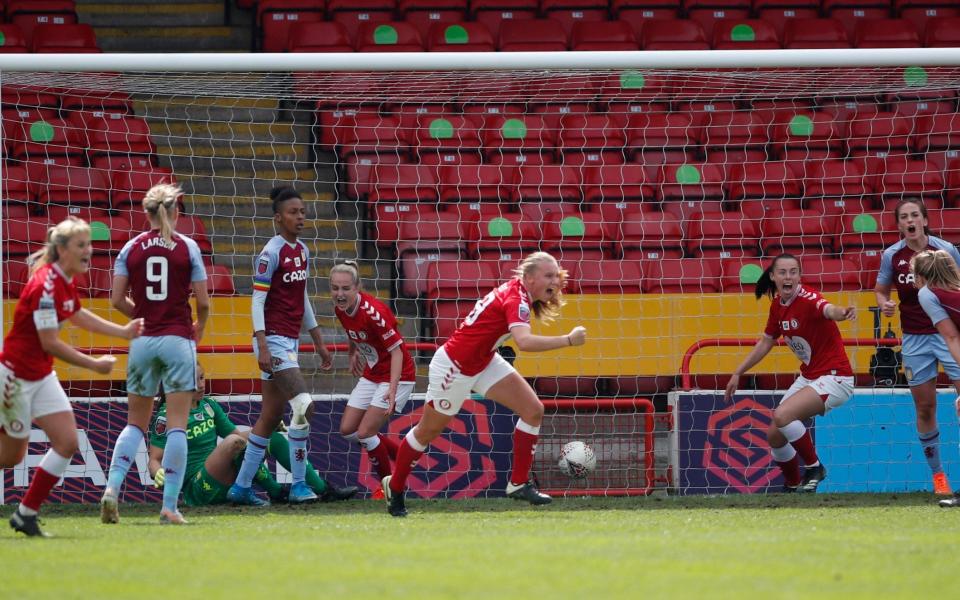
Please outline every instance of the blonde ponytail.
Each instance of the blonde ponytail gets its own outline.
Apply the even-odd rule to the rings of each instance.
[[[174,229],[174,224],[172,216],[178,200],[183,194],[182,189],[178,186],[170,184],[158,184],[149,189],[145,194],[142,205],[152,223],[156,222],[159,226],[161,236],[168,244],[172,243],[172,236]]]
[[[59,260],[59,248],[65,247],[76,234],[89,234],[91,228],[84,220],[71,216],[48,229],[44,248],[33,253],[27,258],[27,262],[30,266],[30,273],[32,274],[45,265],[52,264]]]

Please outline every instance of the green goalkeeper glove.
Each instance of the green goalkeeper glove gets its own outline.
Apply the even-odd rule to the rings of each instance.
[[[165,471],[162,467],[153,475],[154,483],[154,487],[160,489],[164,488],[165,478]]]

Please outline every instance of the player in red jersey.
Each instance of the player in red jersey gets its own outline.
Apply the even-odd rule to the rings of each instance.
[[[105,320],[81,307],[74,278],[87,272],[92,251],[89,225],[82,220],[71,217],[49,229],[45,248],[31,256],[32,274],[16,305],[12,326],[5,338],[0,357],[0,469],[12,468],[23,460],[28,444],[32,421],[47,435],[51,447],[44,456],[21,503],[9,520],[11,528],[30,536],[46,536],[40,528],[37,515],[41,505],[64,473],[78,447],[76,422],[68,399],[53,369],[54,358],[103,374],[110,374],[116,359],[112,356],[95,358],[78,351],[58,337],[60,325],[67,320],[77,326],[95,333],[130,339],[138,338],[143,328],[143,319],[133,319],[125,327]]]
[[[899,307],[902,329],[902,356],[905,376],[915,405],[918,436],[924,456],[932,473],[934,493],[945,497],[951,494],[950,485],[943,470],[939,447],[939,432],[936,414],[936,383],[939,365],[948,376],[960,395],[960,366],[951,355],[943,339],[921,306],[910,269],[910,261],[915,254],[926,249],[945,250],[955,261],[960,262],[960,254],[952,243],[930,233],[926,206],[918,199],[904,199],[897,203],[893,211],[902,239],[884,250],[875,288],[876,301],[886,317],[893,317]],[[899,306],[890,298],[893,287],[897,292]]]
[[[954,360],[960,365],[960,268],[949,252],[942,250],[924,250],[914,255],[910,262],[910,271],[914,276],[914,284],[918,289],[918,301],[942,337]],[[960,493],[955,493],[953,496],[939,501],[941,507],[960,507]],[[955,409],[960,415],[960,395],[955,401]]]
[[[127,367],[128,423],[117,438],[101,503],[101,522],[119,523],[118,500],[123,481],[139,449],[143,444],[153,411],[155,397],[162,382],[167,401],[167,444],[164,460],[166,478],[160,519],[162,523],[181,524],[186,523],[177,506],[187,463],[187,427],[193,393],[196,387],[196,343],[202,338],[209,311],[206,273],[198,245],[191,238],[175,232],[182,190],[175,185],[159,184],[147,191],[142,202],[151,229],[133,238],[121,250],[115,262],[111,304],[125,315],[143,318],[145,323],[143,336],[131,344]],[[190,301],[191,292],[195,298],[197,319],[193,322]]]
[[[393,473],[382,480],[382,486],[388,505],[388,512],[395,517],[404,517],[406,513],[404,497],[407,477],[430,442],[440,435],[473,391],[499,403],[515,412],[520,417],[513,435],[513,468],[505,491],[509,497],[525,500],[536,505],[549,503],[552,499],[539,491],[529,477],[544,411],[543,405],[532,388],[496,350],[512,336],[521,351],[540,352],[585,344],[586,329],[579,325],[563,336],[533,335],[530,326],[531,316],[547,321],[557,316],[563,304],[562,295],[566,274],[549,253],[535,252],[526,257],[515,270],[515,276],[480,299],[445,344],[437,350],[430,364],[426,403],[421,419],[400,444]]]
[[[252,316],[254,331],[254,352],[261,372],[262,386],[261,412],[250,434],[239,473],[227,496],[231,503],[258,506],[269,504],[256,496],[251,487],[254,475],[263,459],[271,435],[281,422],[286,404],[291,403],[292,415],[288,435],[290,447],[292,484],[288,499],[291,503],[313,502],[319,499],[305,482],[307,453],[312,399],[300,370],[298,359],[300,329],[305,326],[311,336],[321,360],[321,370],[328,371],[332,366],[331,356],[324,344],[308,293],[306,283],[309,276],[309,252],[305,243],[298,239],[306,218],[305,204],[297,191],[287,186],[271,190],[272,207],[278,234],[269,240],[255,262],[252,305]]]
[[[735,371],[726,386],[725,399],[729,402],[737,389],[740,376],[763,359],[775,345],[777,339],[782,335],[792,351],[801,361],[801,374],[785,394],[774,412],[773,421],[767,433],[773,457],[784,474],[786,492],[815,492],[819,484],[826,476],[826,470],[819,460],[810,434],[802,420],[826,413],[843,404],[852,396],[854,388],[853,374],[836,322],[855,319],[855,307],[839,307],[830,303],[816,291],[801,284],[801,267],[798,258],[787,253],[776,257],[757,282],[755,294],[758,299],[768,295],[772,301],[763,336]],[[801,478],[799,459],[804,461],[806,471]]]
[[[347,332],[350,351],[350,364],[352,373],[361,377],[351,394],[340,422],[340,434],[348,440],[363,445],[381,480],[391,473],[390,457],[395,457],[398,448],[395,442],[379,433],[393,412],[402,413],[414,388],[416,374],[414,362],[397,327],[396,318],[387,306],[374,297],[362,291],[358,267],[352,260],[333,266],[330,272],[330,289],[336,316]]]

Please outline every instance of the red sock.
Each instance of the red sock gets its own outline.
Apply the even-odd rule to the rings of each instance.
[[[389,456],[391,460],[396,460],[397,455],[399,447],[397,442],[383,434],[378,434],[381,445],[385,445]]]
[[[818,456],[815,449],[809,429],[808,428],[801,437],[794,441],[790,442],[806,466],[813,465],[819,462]]]
[[[529,473],[532,465],[537,442],[539,436],[515,429],[513,436],[513,467],[510,479],[511,484],[520,485],[527,482],[529,478]]]
[[[51,474],[41,467],[35,471],[34,476],[26,493],[22,500],[22,504],[26,507],[35,511],[39,511],[41,505],[47,498],[50,492],[60,479],[59,477]]]
[[[795,487],[799,485],[801,481],[801,477],[799,465],[798,455],[794,455],[789,461],[785,462],[776,461],[784,476],[785,484],[790,487]]]
[[[399,493],[404,491],[406,487],[406,481],[410,473],[423,452],[416,450],[410,446],[408,442],[404,439],[399,446],[390,484],[390,488],[394,493]]]
[[[375,449],[367,451],[370,461],[374,466],[380,479],[391,474],[391,470],[390,457],[386,445],[382,441]]]

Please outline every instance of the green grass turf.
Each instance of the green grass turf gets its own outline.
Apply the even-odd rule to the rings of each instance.
[[[96,506],[47,506],[44,511],[46,529],[57,536],[52,539],[28,539],[5,528],[0,534],[1,598],[131,597],[136,592],[151,598],[259,598],[265,600],[302,597],[517,598],[761,597],[874,598],[960,597],[960,571],[955,548],[960,536],[960,509],[939,509],[929,494],[899,495],[735,496],[728,497],[564,499],[539,509],[508,500],[408,501],[409,518],[389,518],[382,502],[365,500],[301,507],[187,509],[188,527],[159,526],[156,506],[123,505],[120,525],[100,525]],[[171,579],[177,593],[163,593]],[[5,523],[12,506],[0,511]]]

